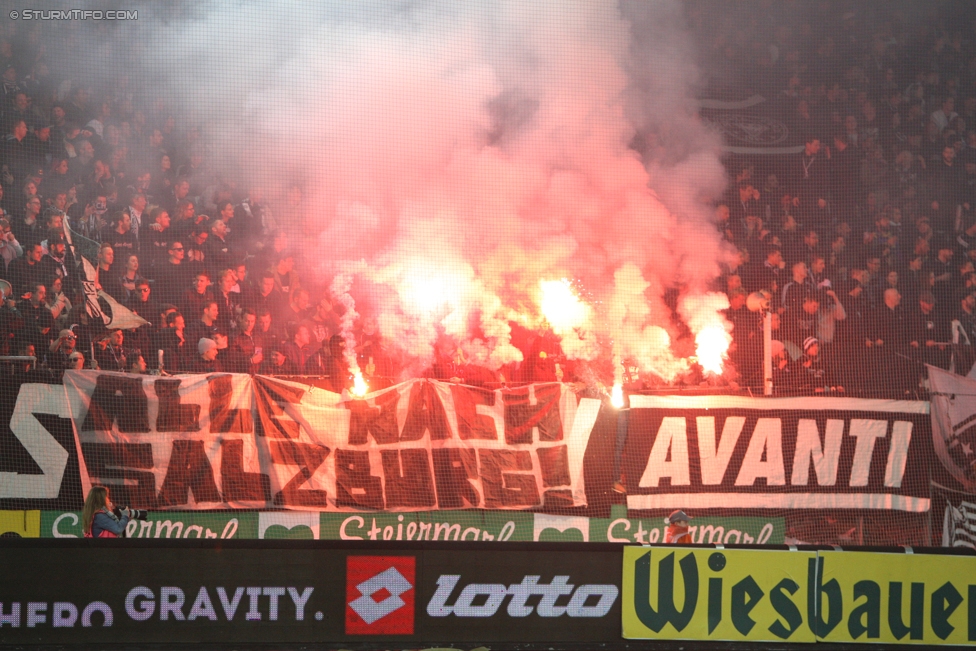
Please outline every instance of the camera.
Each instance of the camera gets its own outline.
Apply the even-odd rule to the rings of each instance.
[[[138,520],[143,521],[147,520],[148,516],[148,511],[146,510],[134,509],[129,507],[125,507],[121,509],[117,507],[114,511],[117,517],[121,517],[123,510],[128,509],[130,514],[130,520]]]

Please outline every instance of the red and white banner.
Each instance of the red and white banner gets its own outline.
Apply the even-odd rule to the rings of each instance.
[[[170,377],[139,376],[95,371],[68,371],[63,379],[71,418],[81,450],[81,474],[85,493],[93,484],[110,485],[115,503],[157,509],[283,508],[321,511],[374,509],[411,511],[464,508],[505,509],[584,506],[583,457],[601,401],[577,398],[571,388],[555,383],[492,391],[427,380],[412,380],[356,400],[303,384],[267,377],[230,374]]]

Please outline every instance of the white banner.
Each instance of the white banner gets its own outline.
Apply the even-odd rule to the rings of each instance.
[[[942,465],[961,485],[966,492],[976,492],[976,380],[946,372],[935,367],[928,366],[929,379],[931,392],[933,445],[935,453]]]

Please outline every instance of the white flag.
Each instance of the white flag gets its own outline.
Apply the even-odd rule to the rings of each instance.
[[[105,323],[105,318],[98,301],[98,291],[96,285],[96,271],[87,258],[82,255],[82,259],[85,279],[82,282],[85,299],[86,312],[91,319],[102,319]]]

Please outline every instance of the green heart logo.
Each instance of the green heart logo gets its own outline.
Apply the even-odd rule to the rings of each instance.
[[[305,525],[297,525],[289,529],[281,525],[271,525],[265,530],[263,539],[283,539],[309,540],[314,539],[314,534],[311,528]]]
[[[554,528],[546,528],[539,532],[538,542],[584,542],[583,532],[576,528],[570,528],[564,531],[560,531]]]

